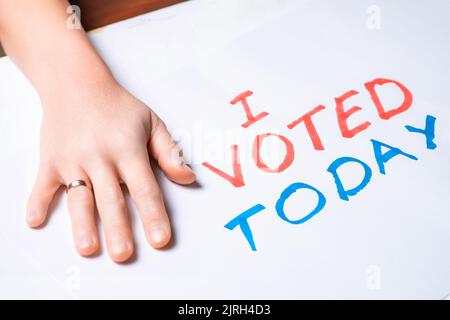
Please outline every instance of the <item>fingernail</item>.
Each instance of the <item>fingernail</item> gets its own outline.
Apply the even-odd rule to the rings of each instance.
[[[166,241],[167,235],[166,228],[161,224],[155,224],[151,229],[151,233],[150,233],[152,241],[157,244],[161,243]]]
[[[114,253],[115,253],[119,254],[128,252],[131,248],[131,246],[128,241],[117,241],[117,242],[113,244],[113,249]]]
[[[81,235],[79,239],[79,245],[80,249],[88,249],[92,247],[95,243],[95,241],[93,236],[89,234],[83,234],[85,235]]]
[[[26,218],[28,222],[35,222],[39,220],[39,216],[37,211],[33,209],[34,210],[31,210],[27,212],[27,216]]]
[[[117,240],[116,242],[112,244],[111,253],[111,255],[116,262],[122,262],[128,259],[133,251],[133,244],[130,242],[126,240]]]

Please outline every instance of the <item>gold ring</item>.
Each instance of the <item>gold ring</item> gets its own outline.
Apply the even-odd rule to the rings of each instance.
[[[66,193],[67,191],[68,193],[69,189],[81,186],[83,186],[87,187],[87,185],[85,181],[83,180],[75,180],[71,182],[67,185]]]

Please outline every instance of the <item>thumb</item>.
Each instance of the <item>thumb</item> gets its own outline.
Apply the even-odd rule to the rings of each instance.
[[[152,112],[152,130],[149,145],[149,151],[158,163],[159,166],[168,178],[177,183],[182,184],[189,184],[194,182],[196,178],[194,173],[185,162],[182,156],[182,151],[173,139],[168,131],[166,126],[163,121]]]

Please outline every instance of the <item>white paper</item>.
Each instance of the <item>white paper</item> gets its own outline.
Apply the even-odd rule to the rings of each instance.
[[[146,49],[122,58],[132,66],[128,70],[109,49],[100,32],[93,39],[121,82],[162,117],[179,142],[198,177],[198,186],[180,187],[159,175],[176,236],[175,246],[159,252],[147,246],[137,215],[132,212],[137,248],[137,259],[123,266],[112,263],[104,249],[100,256],[90,259],[80,258],[73,248],[67,211],[63,194],[45,229],[29,230],[23,222],[25,203],[37,169],[39,101],[31,87],[10,62],[0,61],[1,142],[3,147],[1,158],[2,224],[1,235],[0,297],[139,298],[422,298],[442,299],[450,293],[450,259],[447,253],[450,240],[450,133],[450,100],[447,87],[450,82],[450,24],[446,15],[450,5],[446,2],[379,1],[375,8],[369,1],[321,2],[303,2],[214,52],[191,56],[193,61],[166,75],[146,76],[150,62]],[[325,208],[305,223],[294,225],[282,220],[274,208],[284,188],[296,182],[308,183],[322,192],[327,202]],[[267,132],[282,134],[292,142],[295,152],[293,164],[281,173],[265,173],[256,167],[251,155],[255,135]],[[363,84],[377,78],[395,79],[405,85],[414,94],[411,109],[388,120],[381,120]],[[368,186],[347,201],[339,198],[333,178],[326,168],[336,159],[344,156],[356,157],[369,165],[373,174]],[[345,103],[347,109],[356,104],[363,109],[348,118],[351,127],[370,120],[371,126],[351,139],[342,138],[336,119],[335,98],[354,89],[360,93]],[[205,160],[230,173],[230,145],[239,144],[245,187],[237,188],[202,165]],[[319,104],[326,106],[313,120],[326,150],[315,151],[302,123],[292,130],[285,126]],[[257,251],[253,251],[239,229],[229,230],[223,226],[241,213],[259,203],[267,208],[249,219]],[[399,155],[386,163],[386,175],[380,175],[370,139],[376,139],[416,156],[417,161]],[[299,219],[315,206],[315,197],[308,193],[298,193],[286,202],[285,210],[290,219]],[[241,125],[246,119],[241,105],[230,105],[232,98],[247,90],[254,91],[248,100],[254,113],[265,111],[270,114],[245,130]],[[406,131],[405,124],[423,129],[427,114],[436,117],[435,150],[427,149],[423,135]],[[400,103],[402,97],[396,87],[377,88],[386,106]],[[360,182],[362,171],[342,170],[342,180],[350,186]],[[271,145],[268,139],[261,156],[277,164],[277,144]],[[380,25],[371,20],[377,11]],[[144,23],[140,32],[152,29]]]

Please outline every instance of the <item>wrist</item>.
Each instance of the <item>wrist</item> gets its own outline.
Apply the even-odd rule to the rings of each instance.
[[[50,70],[47,70],[46,75],[43,75],[42,80],[34,84],[40,96],[44,96],[52,95],[59,91],[68,92],[68,91],[85,90],[91,87],[95,89],[104,85],[115,83],[112,73],[100,58],[88,59],[86,57],[79,59],[65,59],[59,63],[52,62]]]
[[[59,72],[46,81],[42,83],[35,85],[41,100],[42,104],[44,110],[56,108],[68,108],[91,104],[91,102],[98,101],[103,97],[110,96],[117,93],[121,87],[114,78],[112,74],[105,64],[101,61],[82,62],[82,64],[70,65],[66,65],[61,72]]]

